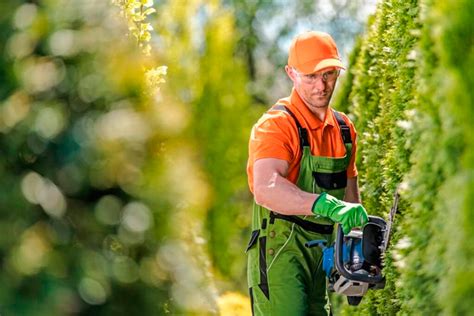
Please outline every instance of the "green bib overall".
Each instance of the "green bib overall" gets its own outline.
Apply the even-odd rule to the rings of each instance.
[[[267,209],[254,203],[252,225],[252,237],[247,247],[248,261],[248,282],[252,306],[253,315],[287,316],[292,315],[329,315],[330,309],[327,293],[325,275],[322,269],[322,250],[318,247],[306,248],[305,243],[310,240],[323,239],[332,242],[333,222],[328,218],[317,216],[285,216]],[[289,109],[281,105],[277,105],[272,108],[285,111],[294,119],[298,129],[302,151],[301,165],[297,182],[298,187],[307,192],[317,193],[326,192],[338,198],[343,199],[347,182],[346,172],[351,157],[352,143],[349,128],[338,112],[334,111],[341,130],[342,140],[345,144],[346,150],[346,156],[339,158],[312,156],[307,136],[307,131],[303,129],[294,115]]]

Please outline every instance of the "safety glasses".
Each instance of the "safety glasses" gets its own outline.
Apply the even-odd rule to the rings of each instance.
[[[302,74],[298,72],[294,67],[293,69],[298,76],[306,83],[310,84],[314,83],[320,79],[324,82],[330,82],[334,81],[338,77],[340,73],[340,69],[334,69],[320,73],[306,74]]]

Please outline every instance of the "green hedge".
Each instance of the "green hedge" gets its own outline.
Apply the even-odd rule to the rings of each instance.
[[[430,1],[380,1],[359,48],[353,51],[350,73],[334,106],[340,108],[348,107],[354,116],[359,135],[359,149],[358,162],[363,202],[371,214],[386,216],[391,204],[394,190],[399,183],[402,197],[391,249],[386,258],[387,285],[383,291],[374,291],[367,295],[359,307],[338,306],[340,313],[346,315],[438,315],[472,315],[469,302],[474,294],[473,239],[472,215],[474,148],[471,126],[473,107],[473,76],[474,56],[472,48],[474,37],[471,20],[474,9],[474,3],[467,1],[434,3]]]

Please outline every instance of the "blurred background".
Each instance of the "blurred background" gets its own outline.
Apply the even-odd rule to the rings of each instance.
[[[363,31],[366,18],[376,5],[365,1],[286,1],[234,0],[217,1],[89,0],[53,0],[23,1],[7,0],[0,3],[0,265],[0,315],[93,315],[228,314],[245,315],[249,313],[247,294],[244,250],[249,234],[251,200],[246,181],[247,141],[252,124],[278,98],[288,94],[290,87],[283,70],[290,39],[304,29],[318,29],[333,33],[345,58],[351,49],[356,35]]]

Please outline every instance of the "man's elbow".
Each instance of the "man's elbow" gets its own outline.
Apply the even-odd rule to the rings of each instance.
[[[268,206],[268,196],[267,187],[262,185],[255,185],[254,188],[254,199],[256,204],[260,205],[265,207]]]
[[[259,177],[256,176],[254,179],[254,197],[256,204],[260,205],[266,208],[273,209],[275,202],[278,198],[277,193],[280,191],[278,181],[281,176],[279,172],[275,171],[264,173],[261,172]]]

